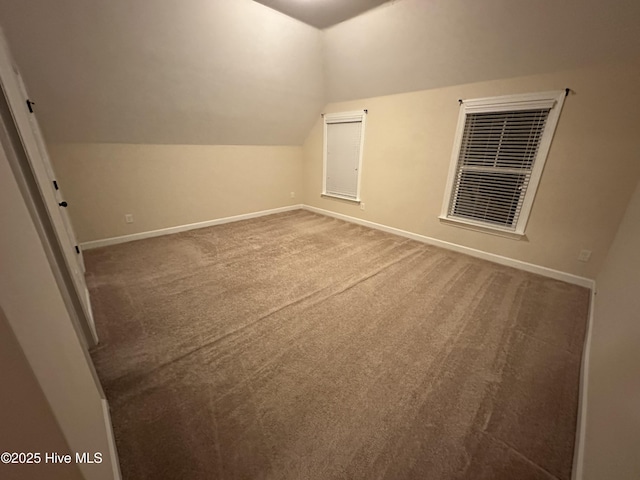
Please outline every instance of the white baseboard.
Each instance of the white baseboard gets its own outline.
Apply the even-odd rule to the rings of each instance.
[[[591,292],[591,299],[581,363],[581,373],[579,389],[578,417],[577,422],[573,467],[572,472],[572,480],[583,480],[585,439],[587,416],[588,380],[589,374],[590,351],[597,290],[595,285]]]
[[[533,273],[589,288],[593,290],[595,284],[594,280],[542,266],[521,261],[495,254],[426,236],[365,220],[302,204],[288,206],[195,223],[128,235],[80,243],[83,249],[90,249],[181,232],[201,228],[233,222],[294,210],[303,209],[349,222],[380,230],[443,248]]]
[[[114,437],[108,401],[105,399],[101,399],[106,430],[109,452],[113,474],[113,480],[121,480],[121,474],[118,455]]]
[[[425,243],[504,265],[584,287],[594,290],[595,280],[556,270],[546,267],[517,260],[449,242],[391,227],[361,219],[306,205],[302,205],[303,209],[349,222],[380,230],[408,238]]]
[[[266,210],[201,222],[171,227],[150,231],[127,235],[85,242],[80,244],[83,250],[96,248],[149,238],[171,234],[217,225],[249,219],[278,213],[300,209],[304,206],[300,204]]]

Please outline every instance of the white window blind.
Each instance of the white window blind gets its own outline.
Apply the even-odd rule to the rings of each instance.
[[[488,223],[514,229],[520,215],[536,158],[550,109],[478,113],[467,113],[454,186],[450,203],[449,215]]]
[[[325,128],[324,189],[323,194],[350,200],[359,200],[359,178],[361,164],[364,129],[364,112],[349,112],[347,113],[325,115]]]
[[[326,193],[357,199],[357,191],[361,129],[362,122],[349,122],[347,123],[331,123],[327,125],[327,164]]]
[[[507,236],[519,236],[523,235],[562,106],[565,92],[547,92],[538,94],[530,94],[462,101],[458,126],[441,219],[483,229],[504,231]]]

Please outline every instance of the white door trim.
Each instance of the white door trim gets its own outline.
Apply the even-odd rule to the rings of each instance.
[[[90,305],[87,301],[88,293],[82,269],[82,264],[77,257],[75,248],[79,248],[79,244],[75,242],[73,231],[66,227],[53,186],[48,170],[53,171],[52,166],[46,164],[48,157],[44,141],[38,138],[39,132],[35,118],[31,118],[32,114],[28,111],[25,95],[26,91],[11,56],[8,45],[2,31],[0,29],[0,84],[13,118],[14,123],[20,137],[28,160],[54,231],[62,252],[66,266],[81,305],[83,315],[79,315],[88,325],[91,336],[87,341],[90,345],[99,343]]]

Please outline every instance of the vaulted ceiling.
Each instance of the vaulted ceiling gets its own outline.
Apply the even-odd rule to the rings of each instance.
[[[359,15],[390,0],[274,0],[254,0],[294,18],[320,29],[324,29]]]
[[[0,0],[0,21],[36,105],[47,139],[52,142],[102,142],[197,144],[301,144],[325,103],[501,78],[571,69],[593,63],[640,61],[640,3],[635,0],[530,1],[496,0],[394,0],[322,31],[251,0],[155,0],[151,2],[133,2],[129,0]]]

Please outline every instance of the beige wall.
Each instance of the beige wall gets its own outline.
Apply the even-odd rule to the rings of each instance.
[[[301,201],[302,177],[302,147],[164,145],[88,144],[50,145],[49,150],[64,194],[69,202],[69,210],[79,241],[83,242],[160,229],[297,204]],[[134,223],[126,224],[124,214],[133,213]],[[296,198],[291,198],[290,192],[296,192]]]
[[[45,251],[4,152],[0,148],[0,223],[2,227],[0,238],[0,305],[19,343],[59,425],[71,452],[102,452],[104,460],[101,464],[92,465],[82,464],[80,469],[87,480],[105,480],[113,478],[100,393],[94,380],[82,346],[67,311],[50,266]],[[3,384],[2,395],[12,395],[13,391],[7,390]],[[13,410],[8,413],[19,417],[23,412]],[[4,442],[6,433],[1,432],[0,442]]]
[[[4,392],[0,397],[0,429],[2,436],[0,450],[14,452],[58,452],[63,455],[71,452],[45,398],[11,329],[1,308],[0,310],[0,383]],[[43,458],[42,463],[29,465],[0,465],[0,477],[4,479],[29,480],[36,478],[46,478],[52,480],[82,480],[77,464],[46,465]]]
[[[640,332],[640,184],[639,182],[602,269],[597,278],[597,293],[593,321],[589,366],[584,474],[584,480],[618,479],[623,480],[640,479],[640,457],[638,453],[640,442],[640,353],[638,346]]]
[[[301,144],[324,103],[322,56],[322,35],[320,31],[251,0],[153,0],[153,8],[145,1],[115,0],[104,1],[60,0],[56,2],[0,0],[0,23],[7,35],[13,55],[23,75],[48,142],[53,143],[99,142],[141,144],[262,145]]]
[[[396,0],[324,31],[324,66],[326,78],[327,101],[332,102],[450,86],[489,80],[566,70],[601,63],[638,59],[640,40],[637,30],[640,17],[640,2],[631,0],[617,1],[610,5],[600,0],[583,0],[579,2],[548,0],[532,0],[516,2],[512,0],[484,0],[477,2],[466,0]]]
[[[304,203],[321,208],[496,254],[586,277],[595,278],[615,233],[626,204],[640,175],[640,164],[637,160],[638,141],[636,106],[640,104],[640,91],[636,88],[640,70],[638,66],[619,65],[508,79],[331,104],[324,109],[328,113],[368,108],[363,162],[361,196],[367,208],[364,212],[356,205],[320,197],[322,185],[322,120],[318,120],[304,144]],[[566,99],[529,221],[525,240],[518,241],[442,224],[439,220],[459,110],[458,99],[563,89],[570,86],[575,92]],[[590,263],[576,261],[580,249],[593,250]]]

